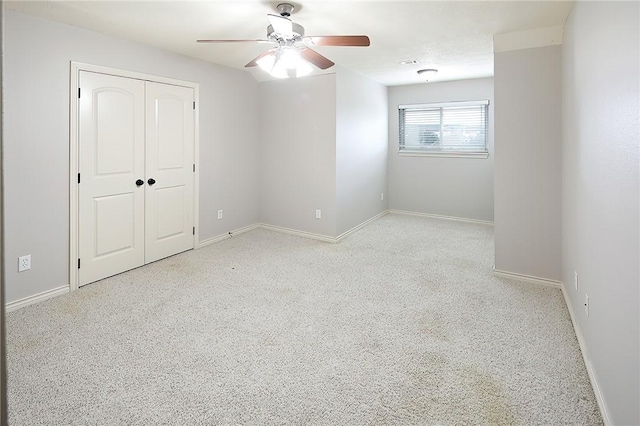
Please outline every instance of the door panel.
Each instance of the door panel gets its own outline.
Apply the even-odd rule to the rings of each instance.
[[[185,126],[192,125],[184,121],[193,119],[186,114],[184,114],[185,100],[177,96],[169,95],[165,94],[164,96],[156,98],[156,133],[157,141],[156,162],[155,166],[157,170],[180,169],[184,166],[185,149],[189,149],[185,138],[191,136],[185,133]],[[193,102],[188,100],[193,98],[187,98],[188,106],[190,108]],[[191,159],[187,163],[192,163]]]
[[[159,240],[180,235],[185,232],[184,223],[185,225],[184,210],[172,206],[184,206],[185,198],[185,186],[171,187],[157,189],[156,193],[158,205],[154,207],[163,214],[158,214],[158,221],[157,238]]]
[[[81,71],[79,81],[82,95],[79,101],[79,169],[81,180],[79,187],[79,256],[81,260],[79,275],[79,286],[143,265],[144,261],[144,186],[136,187],[136,180],[144,177],[145,160],[144,155],[144,81]]]
[[[140,142],[136,138],[136,114],[132,113],[135,100],[131,93],[113,87],[97,89],[94,93],[95,137],[96,148],[94,158],[96,175],[116,174],[120,173],[129,174],[133,172],[135,168],[134,160],[135,156],[135,144]]]
[[[154,185],[147,185],[145,203],[145,262],[151,262],[193,248],[194,244],[193,230],[194,222],[193,212],[194,196],[194,111],[193,107],[194,93],[193,89],[165,84],[146,82],[146,178],[155,180]]]
[[[96,242],[94,254],[94,259],[133,249],[135,245],[136,216],[134,194],[127,193],[94,198],[94,213],[95,217],[94,240]],[[114,233],[113,230],[119,230]]]

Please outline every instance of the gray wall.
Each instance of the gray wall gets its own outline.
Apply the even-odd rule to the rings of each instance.
[[[336,76],[337,82],[336,121],[336,186],[337,208],[337,235],[344,233],[387,209],[387,151],[388,143],[387,108],[387,87],[354,72],[343,68],[338,68]],[[381,201],[382,192],[386,197]]]
[[[563,282],[575,315],[577,326],[583,337],[587,355],[590,360],[612,424],[623,425],[640,425],[639,344],[639,224],[640,220],[639,201],[639,119],[640,31],[639,24],[640,8],[638,2],[577,2],[568,19],[564,33],[563,64]],[[583,308],[585,293],[590,297],[590,312],[588,318]],[[579,272],[579,286],[576,292],[574,285],[574,271]]]
[[[561,74],[562,46],[549,46],[498,53],[494,54],[495,107],[495,267],[499,270],[559,281],[561,277],[561,131],[562,78]]]
[[[302,78],[263,82],[259,84],[260,132],[260,172],[259,176],[260,188],[259,216],[262,223],[330,237],[336,236],[336,143],[336,74],[329,74]],[[322,219],[315,219],[315,209],[322,209]]]
[[[389,128],[389,208],[399,210],[489,221],[494,220],[493,177],[494,168],[493,127],[493,78],[485,78],[447,82],[389,87]],[[471,158],[416,157],[398,156],[398,105],[489,99],[489,157],[485,159]]]
[[[5,260],[10,267],[6,274],[6,298],[8,302],[68,284],[69,180],[69,64],[71,60],[192,81],[200,83],[200,239],[206,239],[257,221],[257,94],[257,84],[249,74],[77,28],[10,11],[5,11],[5,83],[4,101],[6,113],[4,146],[5,186]],[[32,254],[32,270],[17,274],[17,257]],[[217,209],[224,209],[226,218],[217,221]]]

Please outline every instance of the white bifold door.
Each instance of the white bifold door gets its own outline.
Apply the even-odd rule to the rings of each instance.
[[[90,72],[80,71],[79,132],[78,220],[79,286],[194,248],[194,147],[195,143],[194,122],[194,89],[190,88]]]

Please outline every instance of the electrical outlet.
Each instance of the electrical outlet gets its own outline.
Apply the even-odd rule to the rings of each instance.
[[[584,308],[585,306],[585,312],[588,318],[589,316],[589,298],[588,294],[585,294],[585,303]]]
[[[574,279],[575,289],[577,292],[578,288],[578,272],[576,271],[574,271]]]
[[[320,209],[316,209],[316,213],[315,215],[316,219],[321,219],[321,211]]]
[[[223,210],[218,210],[217,217],[218,219],[222,219],[223,217]]]
[[[383,201],[384,199],[384,193],[381,193],[380,200]]]
[[[19,259],[18,272],[22,272],[31,269],[31,255],[25,255],[27,256],[23,256],[19,257]]]

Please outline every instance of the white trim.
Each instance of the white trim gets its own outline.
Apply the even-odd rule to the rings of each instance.
[[[70,65],[70,82],[69,86],[70,94],[70,101],[69,118],[70,122],[69,133],[69,211],[69,291],[74,291],[78,289],[79,285],[77,265],[78,253],[78,231],[77,229],[79,221],[78,214],[78,190],[77,177],[79,166],[78,121],[79,99],[77,95],[79,88],[79,72],[82,65],[72,61]]]
[[[70,97],[69,158],[69,247],[69,290],[74,291],[78,289],[78,271],[77,267],[78,251],[78,191],[77,176],[79,167],[78,160],[79,149],[78,140],[78,109],[79,71],[85,71],[111,75],[190,88],[194,89],[194,98],[196,105],[194,116],[194,161],[196,168],[194,179],[194,224],[196,231],[193,237],[194,248],[198,247],[199,231],[199,185],[200,161],[199,118],[200,104],[198,83],[180,80],[148,74],[95,65],[70,61],[70,76],[69,93]]]
[[[380,218],[390,213],[386,210],[374,216],[362,223],[354,227],[335,238],[335,242],[341,241],[367,225]]]
[[[414,216],[429,218],[451,220],[484,225],[493,226],[495,222],[482,220],[468,218],[464,218],[432,214],[417,212],[406,211],[400,210],[391,209],[387,211],[392,214],[396,214]]]
[[[237,229],[226,234],[222,234],[218,236],[206,239],[198,243],[195,248],[199,249],[207,246],[230,238],[237,235],[256,229],[260,228],[260,225],[256,223],[248,226]]]
[[[330,243],[337,243],[376,220],[388,214],[390,210],[386,210],[370,218],[358,225],[346,231],[337,237],[333,237],[296,230],[262,223],[258,225],[260,228],[273,231],[294,235],[305,238],[313,239]]]
[[[308,232],[261,223],[258,225],[253,225],[254,227],[297,236],[321,241],[331,243],[338,243],[362,228],[376,220],[390,213],[389,210],[385,210],[348,230],[336,237],[332,237]]]
[[[455,158],[477,158],[484,159],[488,158],[489,154],[488,152],[471,152],[457,151],[453,152],[435,151],[416,151],[404,149],[398,151],[398,156],[417,157],[432,157]]]
[[[8,312],[14,311],[39,302],[64,294],[69,293],[69,285],[65,285],[30,296],[11,302],[7,303],[5,307],[5,311]]]
[[[521,31],[512,32],[508,33],[496,34],[493,37],[494,53],[504,52],[523,49],[534,48],[556,45],[561,45],[563,40],[563,33],[564,27],[560,24],[559,26],[539,28]]]
[[[485,99],[484,100],[468,101],[456,101],[436,103],[420,104],[412,104],[398,105],[398,109],[411,110],[419,110],[433,108],[460,107],[468,106],[489,105],[489,100]]]
[[[199,118],[200,108],[199,83],[195,83],[194,92],[195,109],[194,113],[194,162],[196,169],[194,179],[194,199],[193,226],[195,227],[194,240],[194,249],[197,249],[200,234],[199,217],[200,195],[200,178],[199,180],[200,172],[200,131]]]
[[[543,278],[522,274],[500,270],[496,269],[494,265],[493,270],[494,275],[500,277],[514,280],[527,282],[545,286],[557,288],[561,288],[561,283],[560,281]]]
[[[301,231],[262,223],[258,225],[260,228],[277,232],[289,234],[305,238],[313,239],[326,242],[333,243],[337,242],[337,239],[333,237]]]
[[[567,294],[567,290],[565,284],[561,283],[561,288],[564,300],[568,310],[579,345],[585,365],[596,399],[605,426],[612,425],[605,400],[597,381],[594,369],[589,357],[585,341],[580,329],[570,300]]]
[[[167,84],[192,88],[196,89],[199,85],[198,83],[155,75],[120,69],[72,61],[71,64],[72,78],[75,71],[85,71],[122,77],[147,81]],[[76,89],[74,93],[77,93],[77,86]]]

